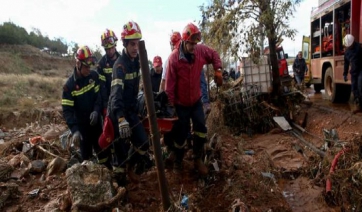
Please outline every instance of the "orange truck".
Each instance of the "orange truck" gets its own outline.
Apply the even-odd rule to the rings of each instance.
[[[282,39],[276,43],[276,51],[278,62],[279,72],[279,76],[285,76],[289,75],[288,70],[288,65],[287,61],[288,57],[288,54],[284,52],[283,46],[281,46],[283,39]],[[269,55],[270,54],[269,47],[265,47],[264,50],[263,54],[265,55]]]
[[[346,34],[352,34],[355,38],[356,42],[362,42],[362,18],[361,13],[362,7],[361,0],[327,0],[320,1],[320,5],[311,12],[310,36],[303,38],[302,51],[308,65],[309,70],[305,79],[306,86],[313,84],[315,92],[320,92],[323,88],[325,91],[325,96],[333,103],[341,102],[346,102],[350,99],[351,87],[350,75],[348,75],[349,79],[346,83],[343,79],[344,59],[344,50],[342,40]]]

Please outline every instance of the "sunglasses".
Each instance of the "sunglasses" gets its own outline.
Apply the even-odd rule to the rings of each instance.
[[[115,45],[115,41],[116,42],[114,38],[115,37],[108,37],[102,40],[102,46],[113,45]]]

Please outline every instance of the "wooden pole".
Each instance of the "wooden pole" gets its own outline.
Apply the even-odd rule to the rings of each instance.
[[[160,142],[160,134],[158,128],[157,119],[155,110],[151,80],[148,63],[148,59],[147,52],[145,47],[145,43],[143,40],[139,42],[139,52],[141,69],[142,73],[143,85],[146,103],[147,110],[149,118],[150,129],[152,137],[152,141],[154,150],[155,159],[157,170],[159,186],[161,194],[162,202],[164,211],[166,211],[171,207],[170,198],[168,193],[168,189],[165,175]]]

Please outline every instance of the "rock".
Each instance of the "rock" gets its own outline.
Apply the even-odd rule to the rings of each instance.
[[[61,212],[61,210],[57,208],[59,207],[58,201],[59,200],[55,199],[51,201],[44,206],[44,211],[55,212]]]
[[[9,199],[13,199],[18,198],[18,197],[20,194],[18,187],[18,185],[14,183],[8,183],[4,184],[0,184],[0,211],[2,208],[6,203]]]
[[[5,181],[10,177],[12,172],[13,172],[13,167],[5,162],[6,161],[0,161],[0,182]]]
[[[43,138],[47,141],[53,140],[57,138],[58,138],[58,137],[60,133],[55,131],[53,128],[49,129],[43,136]]]
[[[66,161],[58,157],[57,157],[50,162],[47,167],[47,176],[60,173],[64,171],[66,167],[67,163]]]
[[[30,162],[29,158],[22,153],[21,153],[17,155],[12,158],[8,161],[8,164],[15,168],[20,166],[20,165],[24,168],[28,166],[30,163]]]
[[[4,139],[0,139],[0,144],[4,144],[5,143]]]
[[[8,141],[9,139],[10,141],[11,137],[7,136],[3,138],[5,139],[4,140]]]
[[[112,185],[112,180],[111,173],[108,169],[101,165],[86,161],[88,163],[76,164],[66,170],[66,176],[68,188],[67,190],[70,192],[71,201],[73,204],[81,204],[92,205],[109,200],[116,194]]]
[[[35,160],[31,162],[32,166],[30,170],[31,173],[39,173],[43,172],[46,167],[47,164],[44,161],[40,160]]]
[[[0,129],[0,137],[1,139],[5,137],[5,133]]]

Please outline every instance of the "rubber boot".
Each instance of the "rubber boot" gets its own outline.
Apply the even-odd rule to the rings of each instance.
[[[119,187],[125,187],[127,184],[127,179],[126,175],[125,170],[124,168],[115,168],[115,171],[113,173],[113,179],[115,180]],[[117,169],[122,169],[122,171],[117,171]]]
[[[208,169],[204,163],[203,164],[202,158],[203,154],[203,150],[205,138],[201,138],[197,136],[194,136],[193,150],[194,160],[194,169],[198,171],[200,175],[205,176],[208,174]]]
[[[184,148],[175,148],[174,150],[175,160],[173,166],[173,172],[176,174],[181,174],[183,167],[182,163],[183,161],[185,151]]]
[[[127,171],[127,174],[131,182],[132,181],[134,183],[139,183],[140,179],[140,178],[135,172],[135,170],[137,163],[140,159],[140,154],[133,149],[133,147],[131,147],[128,153]]]

